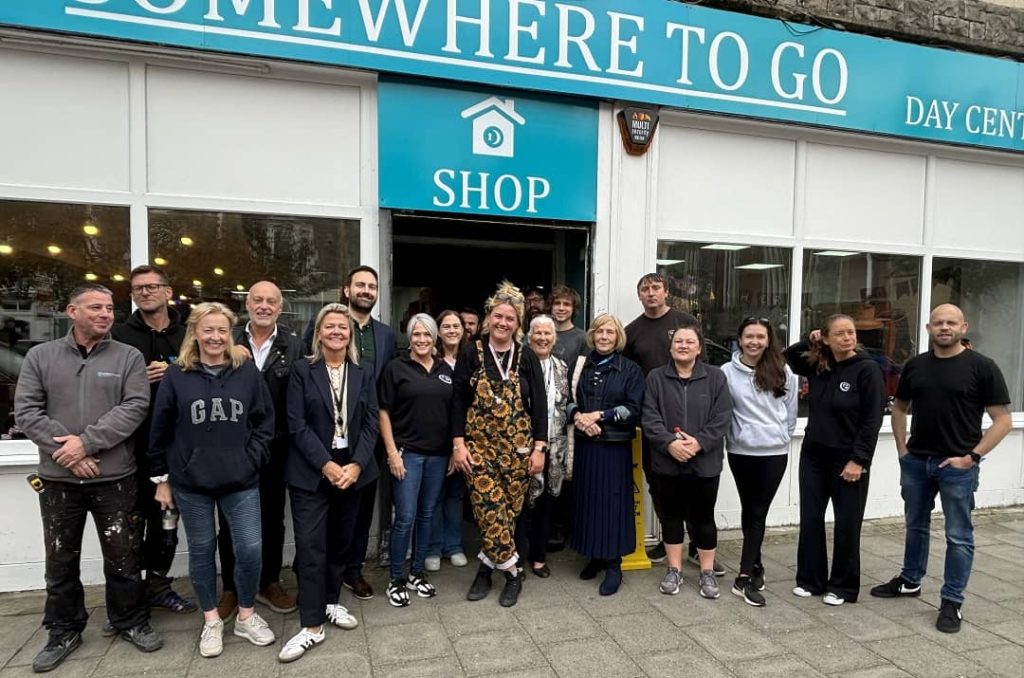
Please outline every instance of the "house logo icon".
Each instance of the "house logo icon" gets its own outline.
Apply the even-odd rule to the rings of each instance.
[[[461,118],[471,118],[473,122],[473,139],[472,154],[505,157],[514,157],[514,145],[515,125],[525,125],[525,119],[515,111],[515,102],[511,99],[504,100],[492,96],[462,111]]]

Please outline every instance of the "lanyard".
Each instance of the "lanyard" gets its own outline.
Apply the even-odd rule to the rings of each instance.
[[[503,381],[507,381],[511,372],[513,361],[514,346],[510,347],[508,357],[508,365],[507,369],[503,364],[503,361],[490,343],[488,343],[488,347],[493,357],[498,371]]]
[[[548,409],[548,417],[549,421],[553,420],[556,407],[555,401],[557,396],[555,387],[554,370],[554,364],[550,356],[541,361],[542,370],[544,378]]]
[[[335,420],[335,435],[344,438],[347,434],[347,405],[348,395],[347,372],[347,360],[340,369],[327,367],[332,390]]]

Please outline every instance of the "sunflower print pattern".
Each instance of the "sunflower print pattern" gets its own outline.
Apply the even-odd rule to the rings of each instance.
[[[467,413],[466,430],[466,444],[474,464],[468,479],[473,513],[482,537],[482,551],[493,563],[505,563],[515,557],[514,530],[516,521],[522,509],[529,483],[528,456],[518,450],[530,451],[533,447],[531,420],[522,398],[518,369],[522,351],[516,348],[508,379],[493,379],[486,372],[482,341],[477,341],[476,346],[480,365],[470,380],[475,397]]]

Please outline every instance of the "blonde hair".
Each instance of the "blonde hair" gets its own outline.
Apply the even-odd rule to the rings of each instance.
[[[237,316],[224,304],[217,302],[203,302],[193,308],[187,320],[186,331],[176,362],[183,371],[195,369],[200,361],[200,354],[196,332],[197,326],[202,319],[211,315],[222,315],[228,319],[230,328],[237,324]],[[227,354],[230,358],[231,366],[237,369],[246,359],[244,352],[234,345],[233,333],[229,331],[227,342]]]
[[[594,348],[594,336],[597,330],[605,325],[610,324],[614,327],[616,338],[616,342],[614,348],[614,352],[620,352],[625,349],[626,341],[626,336],[625,331],[620,321],[615,316],[605,313],[597,316],[592,322],[586,334],[586,342],[589,347]]]
[[[312,353],[308,358],[311,364],[324,359],[320,338],[320,331],[325,318],[330,313],[345,315],[349,324],[350,336],[346,356],[348,361],[354,364],[359,364],[359,354],[354,337],[356,322],[352,316],[348,306],[340,303],[331,303],[324,306],[317,315],[314,330],[312,342]]]
[[[518,326],[515,332],[515,340],[520,343],[524,336],[522,327],[524,322],[524,297],[521,291],[508,280],[504,280],[499,285],[494,294],[485,301],[485,316],[482,333],[489,333],[487,318],[496,306],[507,304],[512,306],[516,313]]]

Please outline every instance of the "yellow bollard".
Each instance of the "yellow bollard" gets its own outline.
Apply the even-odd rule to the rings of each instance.
[[[621,566],[623,570],[633,570],[650,569],[652,565],[646,554],[645,540],[644,497],[643,489],[644,483],[642,464],[642,444],[641,433],[638,428],[632,447],[632,478],[636,540],[635,551],[624,558]]]

